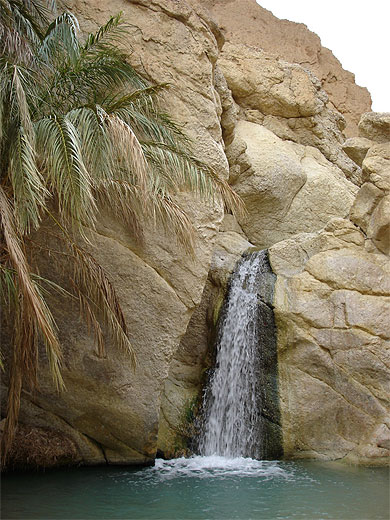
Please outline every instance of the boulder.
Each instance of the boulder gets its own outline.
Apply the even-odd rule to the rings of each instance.
[[[362,165],[364,179],[370,181],[378,188],[386,192],[390,192],[390,142],[380,144],[376,144],[369,149]]]
[[[362,163],[369,149],[373,144],[372,140],[362,137],[351,137],[345,141],[345,142],[342,146],[343,151],[357,164],[362,167]]]
[[[361,126],[371,138],[384,142],[377,143],[373,142],[369,148],[362,163],[363,177],[366,181],[360,189],[352,207],[350,215],[351,220],[361,227],[367,235],[368,239],[372,241],[373,246],[385,254],[389,254],[390,250],[390,137],[386,130],[390,115],[386,114],[371,113],[362,115]]]
[[[239,159],[250,167],[242,171],[233,186],[246,203],[247,214],[238,220],[249,240],[259,248],[266,248],[297,233],[314,231],[322,228],[330,218],[337,216],[347,216],[357,190],[356,186],[347,180],[339,169],[331,164],[318,150],[282,140],[264,127],[247,121],[239,121],[236,127],[236,139],[245,144],[244,159]]]
[[[359,129],[359,134],[363,137],[379,143],[388,142],[390,141],[390,112],[379,113],[377,112],[367,112],[361,116],[358,127]]]
[[[241,107],[258,110],[265,115],[283,116],[287,118],[312,116],[322,111],[327,101],[327,96],[320,88],[318,81],[300,66],[281,61],[259,49],[252,48],[242,44],[236,44],[226,43],[223,48],[219,63],[234,98]]]
[[[385,254],[390,255],[390,195],[385,195],[381,200],[373,212],[367,230],[367,236],[373,240],[373,242],[378,249]]]
[[[383,192],[373,184],[367,181],[361,188],[358,193],[351,208],[350,215],[351,221],[361,228],[365,232],[367,232],[367,228],[372,214],[379,202],[383,196]]]

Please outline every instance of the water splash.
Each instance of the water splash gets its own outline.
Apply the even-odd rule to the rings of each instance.
[[[262,416],[264,395],[262,371],[263,358],[262,349],[263,326],[269,313],[272,317],[271,327],[273,328],[273,311],[259,299],[260,290],[271,302],[274,279],[269,284],[265,278],[274,277],[268,263],[267,251],[258,251],[242,258],[232,276],[227,301],[225,306],[217,344],[216,367],[205,395],[203,432],[199,445],[201,455],[207,456],[216,455],[233,458],[238,457],[262,458],[263,454],[262,442],[263,426]]]
[[[234,458],[228,458],[220,456],[195,456],[188,458],[181,458],[169,460],[156,459],[155,466],[149,469],[150,476],[154,476],[158,475],[160,479],[167,480],[182,477],[212,478],[221,477],[256,477],[265,480],[276,478],[288,479],[294,475],[292,471],[280,467],[279,463],[275,461],[260,461],[242,457]]]

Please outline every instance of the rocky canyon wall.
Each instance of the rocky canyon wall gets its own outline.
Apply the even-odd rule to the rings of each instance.
[[[227,41],[233,43],[243,43],[249,46],[260,48],[290,63],[296,63],[311,71],[320,80],[322,87],[329,97],[331,105],[344,116],[346,123],[345,132],[347,136],[357,135],[357,127],[361,114],[371,109],[371,98],[367,89],[356,84],[354,74],[343,69],[340,63],[330,50],[322,46],[320,38],[303,24],[279,19],[270,12],[262,7],[254,0],[206,0],[202,3],[208,8],[218,22]]]
[[[369,93],[354,84],[352,75],[343,71],[337,61],[304,26],[279,21],[254,2],[175,0],[69,0],[64,4],[79,16],[83,30],[91,30],[121,10],[130,25],[129,61],[152,82],[167,82],[171,85],[163,100],[165,108],[194,140],[194,153],[228,181],[244,201],[248,212],[237,220],[217,204],[207,206],[187,193],[182,196],[196,228],[195,256],[188,255],[176,239],[159,228],[145,227],[143,244],[135,241],[130,231],[106,214],[91,239],[90,251],[106,271],[119,296],[139,363],[134,371],[128,359],[109,344],[107,358],[97,358],[93,343],[74,306],[55,299],[52,303],[59,326],[66,356],[64,374],[67,390],[57,396],[43,367],[40,388],[34,395],[24,394],[20,419],[24,428],[51,429],[64,435],[72,445],[72,461],[87,463],[149,463],[159,451],[167,457],[186,452],[186,440],[194,434],[190,424],[210,362],[212,336],[231,271],[242,253],[250,248],[269,248],[271,264],[278,278],[274,305],[277,319],[282,420],[286,456],[384,463],[389,454],[389,335],[388,314],[390,293],[389,228],[389,114],[365,114],[356,130],[361,113],[370,109]],[[286,45],[275,41],[275,32],[285,30]],[[353,137],[345,141],[344,118]],[[238,32],[249,16],[252,21],[244,32]],[[236,12],[238,3],[246,19]]]

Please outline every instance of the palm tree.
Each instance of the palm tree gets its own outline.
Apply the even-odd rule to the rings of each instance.
[[[129,340],[125,322],[116,294],[101,266],[80,245],[97,221],[99,207],[108,202],[118,218],[123,219],[136,234],[142,229],[142,220],[161,221],[174,229],[190,251],[192,244],[192,225],[183,208],[175,202],[175,194],[182,190],[191,190],[207,200],[219,195],[231,209],[239,207],[240,201],[225,181],[220,179],[215,172],[192,156],[189,142],[179,127],[159,107],[158,96],[167,85],[150,85],[126,62],[126,56],[119,47],[127,28],[120,14],[81,42],[78,36],[78,21],[71,13],[64,13],[48,23],[49,7],[40,0],[0,0],[0,169],[0,214],[1,226],[0,273],[1,297],[5,308],[12,312],[14,328],[12,358],[9,363],[9,387],[7,416],[2,441],[5,455],[11,446],[19,412],[22,386],[33,388],[37,384],[38,344],[44,342],[52,375],[57,389],[64,388],[61,372],[61,350],[56,331],[56,325],[45,297],[46,291],[54,290],[69,294],[79,300],[85,318],[94,331],[99,353],[104,354],[102,321],[119,347],[126,348],[135,364],[135,356]],[[73,262],[74,268],[66,290],[34,273],[27,252],[36,245],[30,235],[41,226],[43,220],[51,222],[50,231],[61,247],[49,252],[56,257],[59,264]]]

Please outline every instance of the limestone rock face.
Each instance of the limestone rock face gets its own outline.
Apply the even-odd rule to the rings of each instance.
[[[350,219],[332,219],[321,232],[298,235],[270,247],[270,262],[277,276],[277,283],[274,303],[278,331],[280,387],[285,450],[286,456],[340,459],[352,462],[388,464],[390,443],[390,375],[389,371],[390,347],[390,214],[388,142],[375,143],[376,135],[372,128],[365,139],[365,157],[362,163],[365,182],[358,192],[350,212]],[[382,115],[364,115],[361,121],[373,121],[381,128]],[[359,147],[361,143],[354,142],[351,147]]]
[[[286,63],[259,49],[252,48],[242,44],[225,43],[218,62],[234,98],[240,109],[239,118],[265,126],[282,139],[318,148],[328,160],[340,168],[349,179],[360,185],[360,169],[347,155],[341,147],[345,139],[342,133],[345,122],[341,114],[327,107],[328,97],[315,76],[301,66]]]
[[[263,126],[246,121],[239,121],[236,127],[236,139],[245,143],[245,161],[248,167],[236,180],[234,187],[246,203],[247,215],[240,219],[240,223],[249,240],[259,247],[264,248],[300,232],[308,232],[321,229],[334,216],[347,216],[357,190],[356,186],[346,180],[341,170],[330,163],[317,149],[282,140]]]
[[[221,67],[235,99],[241,107],[258,110],[265,115],[272,115],[288,118],[313,116],[322,111],[328,99],[325,92],[321,90],[319,82],[300,66],[281,61],[259,49],[255,49],[242,44],[225,43],[219,61]]]
[[[362,165],[363,177],[366,182],[362,186],[351,209],[350,219],[364,231],[375,247],[386,254],[390,254],[390,137],[388,130],[389,118],[388,114],[372,113],[363,115],[359,127],[364,128],[366,133],[372,139],[371,144],[366,153]],[[387,135],[387,141],[384,140]]]
[[[390,295],[390,259],[378,251],[367,252],[364,248],[365,235],[348,220],[334,219],[320,233],[298,236],[275,245],[269,251],[271,264],[277,276],[277,281],[274,305],[278,332],[280,391],[285,454],[297,458],[343,459],[347,461],[388,464],[390,431],[389,412],[390,379],[389,375],[390,333],[389,323]]]
[[[355,84],[355,78],[352,73],[344,70],[339,62],[329,49],[322,47],[319,37],[308,29],[305,25],[276,18],[271,12],[263,8],[254,0],[201,0],[201,4],[209,9],[219,24],[227,41],[233,43],[242,43],[252,47],[258,47],[269,53],[290,63],[297,63],[310,70],[318,77],[332,104],[345,118],[347,125],[345,130],[347,137],[357,135],[357,127],[361,114],[371,109],[371,100],[369,92],[365,89]]]

